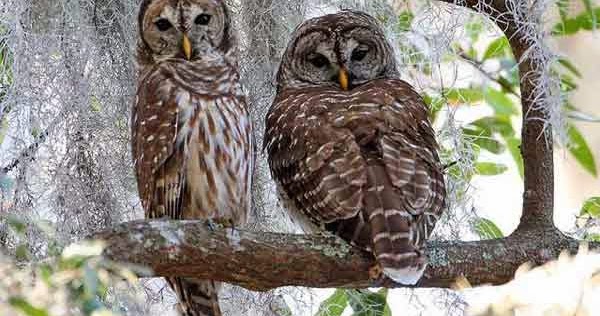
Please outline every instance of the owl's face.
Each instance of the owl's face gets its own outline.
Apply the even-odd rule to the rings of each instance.
[[[225,4],[219,0],[145,0],[140,11],[139,24],[142,39],[154,60],[158,61],[171,58],[184,58],[188,60],[200,59],[208,55],[224,53],[228,45],[228,39],[229,16]]]
[[[374,18],[362,12],[343,11],[336,14],[328,15],[312,19],[305,22],[297,28],[283,58],[278,75],[278,88],[293,86],[315,85],[336,86],[346,91],[372,80],[382,78],[391,78],[397,76],[396,64],[393,50],[386,39],[382,30]]]

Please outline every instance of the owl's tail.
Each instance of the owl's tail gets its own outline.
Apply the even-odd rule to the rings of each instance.
[[[190,278],[171,277],[173,278],[166,278],[171,287],[176,293],[179,300],[179,311],[182,316],[221,316],[221,313],[218,300],[218,293],[220,286],[220,282]]]
[[[428,238],[421,233],[422,216],[416,216],[409,212],[406,206],[411,199],[406,197],[406,192],[394,186],[383,163],[371,161],[367,171],[367,190],[364,197],[364,211],[370,225],[373,252],[385,275],[397,282],[408,285],[415,284],[422,277],[426,264],[427,259],[422,250],[423,239]]]

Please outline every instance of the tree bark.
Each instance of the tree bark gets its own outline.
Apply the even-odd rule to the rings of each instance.
[[[245,231],[222,227],[212,228],[203,221],[141,221],[123,224],[93,237],[106,243],[105,255],[112,260],[151,267],[157,276],[185,276],[217,280],[240,285],[249,289],[263,291],[283,286],[298,286],[322,288],[336,287],[355,288],[378,287],[405,287],[388,279],[372,279],[369,271],[376,263],[371,255],[349,245],[335,236],[317,235],[296,235]],[[472,285],[491,284],[501,284],[510,280],[519,266],[526,262],[541,264],[557,257],[563,249],[573,253],[577,250],[579,242],[549,230],[541,240],[535,233],[515,235],[502,239],[470,242],[456,241],[433,241],[426,246],[430,261],[423,277],[415,287],[433,287],[450,288],[458,277],[466,277]],[[594,243],[591,248],[598,249],[600,244]]]

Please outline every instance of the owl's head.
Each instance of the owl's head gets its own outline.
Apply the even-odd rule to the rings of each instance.
[[[311,85],[335,86],[344,90],[348,90],[375,79],[384,78],[394,78],[398,76],[394,52],[377,20],[366,13],[354,11],[341,11],[341,12],[310,19],[301,24],[294,32],[282,60],[277,77],[277,83],[278,89]]]
[[[202,59],[203,57],[216,54],[221,55],[227,54],[231,48],[230,17],[224,1],[218,0],[144,0],[141,5],[138,22],[139,23],[140,43],[139,53],[141,58],[151,60],[155,62],[172,58],[180,58],[190,60]]]

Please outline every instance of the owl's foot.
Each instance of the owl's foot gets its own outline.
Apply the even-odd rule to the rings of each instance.
[[[220,228],[231,228],[233,233],[234,229],[235,231],[235,226],[232,218],[210,218],[206,220],[206,222],[210,231],[213,232],[217,229]]]
[[[212,218],[208,218],[206,221],[207,226],[208,228],[211,232],[215,232],[217,228],[217,224]]]
[[[384,275],[383,272],[383,268],[380,264],[380,263],[375,264],[377,265],[372,266],[369,270],[369,276],[371,280],[381,280]]]

